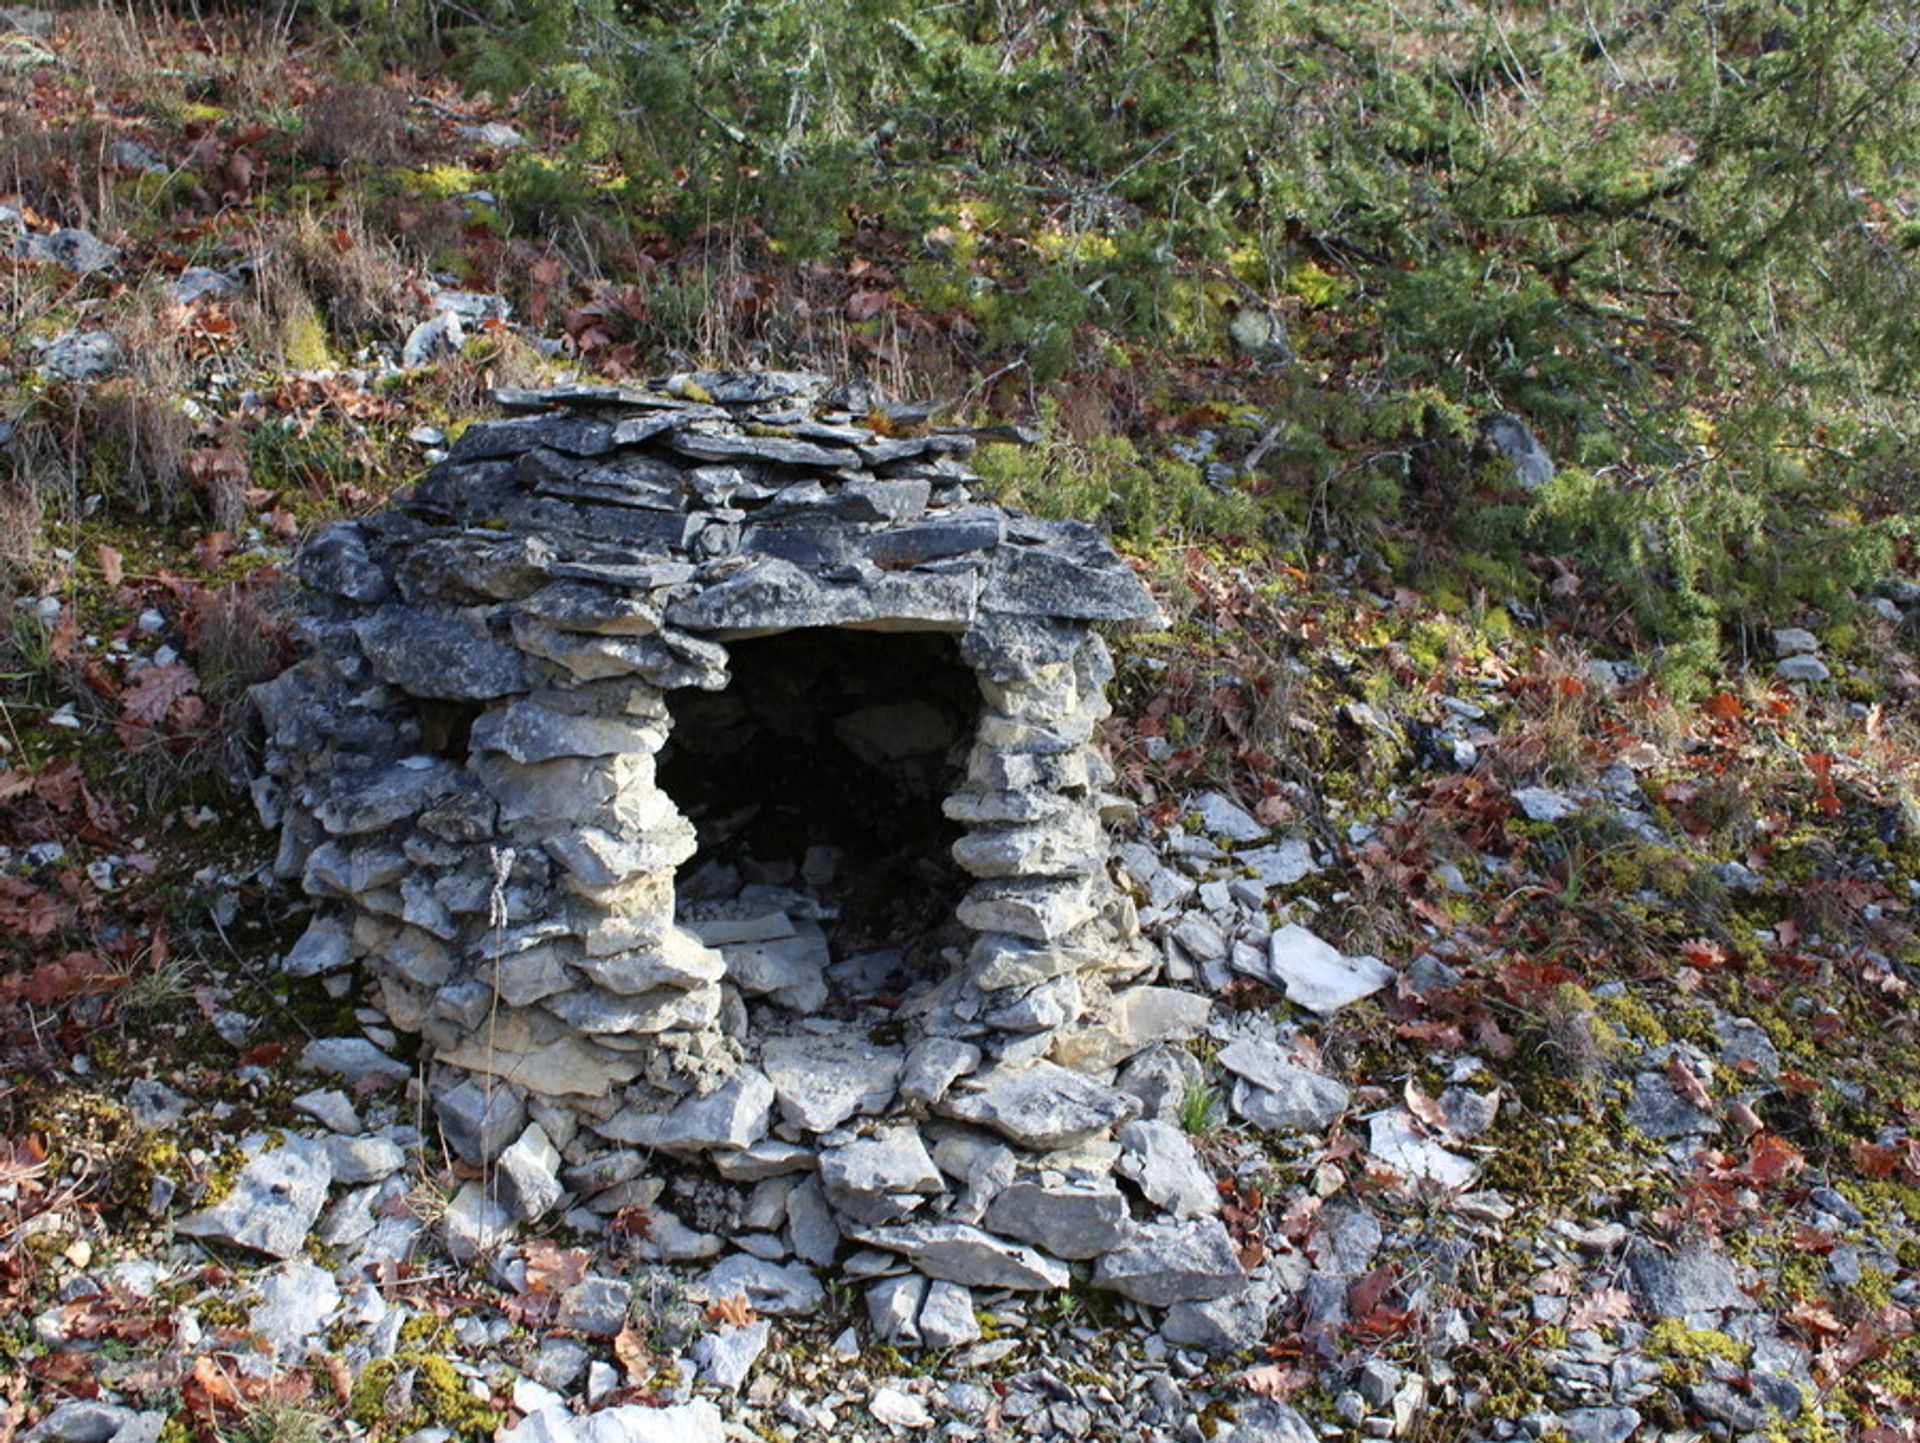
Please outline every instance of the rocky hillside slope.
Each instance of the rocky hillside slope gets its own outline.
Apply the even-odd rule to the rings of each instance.
[[[517,109],[433,76],[350,79],[282,34],[9,6],[0,23],[0,576],[6,596],[0,742],[0,1442],[814,1438],[1411,1439],[1920,1439],[1920,948],[1911,919],[1920,898],[1920,573],[1904,550],[1824,609],[1759,606],[1682,671],[1598,554],[1461,534],[1441,494],[1476,496],[1486,524],[1566,501],[1528,425],[1489,408],[1420,460],[1434,472],[1383,514],[1358,496],[1382,411],[1325,412],[1323,312],[1226,306],[1214,333],[1173,358],[1119,347],[1052,389],[918,282],[959,247],[1049,260],[1047,236],[857,227],[830,261],[783,258],[740,228],[616,237],[599,206],[527,199],[572,133],[532,92]],[[657,1165],[603,1177],[538,1154],[482,1176],[429,1119],[412,1048],[345,981],[283,966],[308,916],[279,886],[244,782],[258,742],[245,691],[288,663],[288,562],[317,524],[367,512],[441,456],[497,387],[791,361],[866,375],[872,424],[911,437],[931,419],[1045,424],[1038,445],[986,447],[980,467],[1007,501],[1111,524],[1171,620],[1167,631],[1120,638],[1106,747],[1132,816],[1114,829],[1116,864],[1169,985],[1210,1008],[1200,1041],[1147,1054],[1116,1080],[1139,1104],[1121,1169],[1130,1196],[1219,1216],[1250,1285],[1219,1300],[1148,1310],[1219,1259],[1142,1256],[1143,1285],[1029,1293],[977,1259],[932,1285],[820,1230],[795,1189]],[[484,1203],[503,1186],[554,1199],[542,1223],[507,1227]],[[747,1236],[765,1256],[711,1266],[720,1239]],[[1311,453],[1289,424],[1325,426]]]

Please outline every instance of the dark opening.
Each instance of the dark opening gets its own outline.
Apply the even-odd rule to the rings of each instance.
[[[729,644],[731,683],[720,693],[686,691],[670,694],[671,740],[659,760],[658,783],[698,828],[700,851],[680,872],[677,887],[682,903],[725,902],[748,888],[785,888],[819,901],[822,924],[836,960],[898,948],[911,971],[956,934],[951,914],[967,882],[949,852],[961,830],[943,816],[940,804],[958,784],[981,706],[977,684],[950,637],[940,634],[809,630]]]

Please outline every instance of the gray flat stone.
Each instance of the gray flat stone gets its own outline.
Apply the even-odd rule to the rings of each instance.
[[[1233,856],[1234,866],[1252,871],[1252,880],[1267,889],[1291,885],[1322,870],[1314,859],[1311,847],[1304,839],[1290,838],[1274,845],[1238,851]]]
[[[1752,1311],[1758,1305],[1740,1286],[1734,1264],[1724,1253],[1704,1244],[1692,1244],[1670,1254],[1642,1239],[1628,1245],[1627,1260],[1631,1282],[1643,1305],[1661,1318],[1683,1318],[1692,1313],[1726,1311]]]
[[[472,624],[441,611],[392,605],[355,624],[352,630],[379,678],[415,697],[446,700],[486,700],[528,690],[532,683],[519,651]]]
[[[824,972],[833,960],[823,932],[816,923],[808,922],[790,928],[787,936],[730,944],[721,948],[730,978],[746,993],[768,997],[777,1004],[802,1015],[814,1014],[824,1006],[829,994]]]
[[[1365,956],[1348,958],[1299,924],[1289,924],[1273,933],[1269,943],[1268,965],[1274,981],[1282,985],[1289,1000],[1320,1015],[1328,1015],[1387,986],[1395,974],[1379,960]]]
[[[1040,1062],[1021,1068],[1000,1067],[969,1081],[942,1102],[938,1110],[949,1116],[988,1127],[1022,1146],[1039,1149],[1057,1148],[1080,1142],[1139,1114],[1140,1104],[1135,1097],[1052,1063]]]
[[[1334,1079],[1295,1064],[1278,1043],[1262,1038],[1242,1037],[1225,1047],[1217,1057],[1221,1066],[1245,1081],[1233,1090],[1234,1108],[1256,1126],[1281,1131],[1319,1131],[1345,1112],[1349,1104],[1349,1091]]]
[[[823,1149],[819,1161],[819,1177],[827,1198],[837,1210],[863,1223],[879,1224],[905,1217],[920,1205],[923,1199],[945,1191],[944,1182],[917,1131],[909,1126],[886,1127],[841,1145]]]
[[[530,1123],[517,1139],[499,1155],[495,1169],[495,1178],[500,1200],[515,1218],[524,1221],[537,1219],[557,1205],[566,1194],[557,1174],[561,1161],[560,1154],[537,1122]]]
[[[326,1073],[340,1076],[357,1089],[367,1085],[395,1085],[406,1082],[412,1071],[365,1038],[338,1037],[314,1039],[303,1048],[297,1065],[301,1071]]]
[[[883,1279],[869,1286],[866,1293],[866,1303],[869,1323],[878,1341],[894,1344],[916,1344],[920,1342],[919,1316],[930,1280],[916,1272]]]
[[[995,1195],[983,1221],[986,1229],[1036,1246],[1052,1256],[1072,1260],[1096,1257],[1124,1244],[1135,1232],[1125,1198],[1114,1184],[1103,1177],[1077,1176],[1029,1177],[1014,1180]]]
[[[555,1320],[559,1327],[591,1337],[608,1338],[616,1336],[626,1325],[632,1298],[632,1286],[624,1280],[590,1274],[564,1292],[561,1296]]]
[[[1642,1418],[1638,1411],[1629,1406],[1578,1408],[1565,1410],[1558,1414],[1562,1428],[1572,1443],[1624,1443],[1640,1429]]]
[[[741,1254],[736,1254],[724,1259],[706,1274],[702,1284],[712,1300],[743,1294],[756,1312],[769,1316],[809,1315],[818,1310],[825,1298],[824,1290],[812,1272],[803,1266],[779,1264]]]
[[[108,331],[72,332],[57,339],[40,354],[41,363],[50,376],[80,384],[89,384],[103,380],[119,372],[125,364],[125,352],[119,340]]]
[[[1218,1211],[1219,1193],[1212,1177],[1201,1164],[1190,1139],[1183,1131],[1167,1122],[1143,1119],[1124,1124],[1117,1135],[1122,1149],[1115,1171],[1135,1183],[1150,1203],[1179,1217],[1205,1216]]]
[[[766,1135],[775,1096],[773,1086],[761,1072],[743,1067],[734,1077],[706,1097],[690,1097],[664,1115],[640,1112],[630,1108],[597,1129],[610,1139],[673,1151],[697,1151],[716,1148],[737,1149],[749,1147]]]
[[[1719,1131],[1719,1122],[1711,1113],[1701,1110],[1679,1093],[1664,1072],[1650,1070],[1637,1073],[1626,1113],[1628,1121],[1649,1136],[1662,1139],[1710,1134]]]
[[[958,1079],[973,1072],[982,1060],[982,1050],[973,1044],[950,1038],[934,1037],[918,1042],[906,1056],[899,1084],[899,1095],[908,1101],[928,1105],[940,1102]]]
[[[1497,413],[1483,418],[1479,424],[1480,433],[1487,445],[1513,466],[1515,480],[1527,491],[1535,491],[1552,480],[1556,473],[1556,466],[1523,419],[1510,413]]]
[[[265,1342],[276,1360],[284,1366],[304,1361],[308,1348],[341,1302],[341,1293],[331,1273],[305,1260],[291,1260],[254,1279],[258,1300],[248,1313],[248,1330]]]
[[[977,1341],[982,1334],[970,1290],[960,1284],[946,1280],[936,1279],[930,1282],[918,1319],[920,1339],[925,1346],[935,1348],[960,1347]]]
[[[71,227],[58,230],[49,235],[28,234],[15,241],[13,251],[14,255],[37,261],[51,262],[76,275],[86,275],[111,266],[118,259],[119,251],[86,231]]]
[[[232,1192],[220,1202],[179,1220],[175,1230],[185,1235],[252,1249],[283,1259],[299,1254],[326,1200],[333,1172],[326,1148],[300,1138],[265,1153],[246,1165],[235,1180]]]
[[[826,1132],[855,1116],[883,1111],[892,1100],[905,1063],[905,1053],[897,1047],[873,1044],[862,1032],[802,1033],[769,1039],[762,1045],[760,1063],[771,1084],[783,1118],[790,1125],[812,1133]]]
[[[1775,670],[1777,675],[1785,680],[1812,683],[1820,683],[1831,679],[1830,668],[1816,656],[1801,654],[1784,657],[1777,664]]]
[[[1542,787],[1528,787],[1513,791],[1512,799],[1527,820],[1539,823],[1557,823],[1575,815],[1579,810],[1579,804],[1561,793]]]
[[[486,1167],[517,1137],[527,1122],[526,1111],[517,1093],[507,1086],[469,1080],[437,1093],[434,1106],[442,1136],[464,1162],[476,1167]]]
[[[1370,1153],[1387,1166],[1409,1178],[1429,1180],[1445,1188],[1460,1190],[1470,1186],[1479,1173],[1477,1165],[1420,1133],[1409,1113],[1396,1109],[1370,1118]]]
[[[400,1171],[406,1164],[406,1153],[390,1138],[376,1134],[356,1136],[333,1135],[320,1139],[319,1144],[325,1148],[331,1165],[333,1182],[345,1186],[354,1186],[380,1181]]]
[[[122,1427],[134,1417],[133,1409],[91,1400],[67,1399],[56,1405],[46,1418],[23,1435],[23,1443],[108,1443]]]
[[[855,1241],[908,1256],[919,1270],[929,1276],[976,1287],[1022,1290],[1054,1290],[1068,1286],[1071,1276],[1065,1266],[1027,1247],[1012,1243],[970,1225],[947,1222],[927,1222],[880,1228],[863,1228],[852,1231]]]
[[[1160,1221],[1143,1227],[1132,1242],[1098,1259],[1091,1279],[1096,1286],[1110,1289],[1136,1301],[1159,1307],[1223,1297],[1245,1286],[1247,1277],[1224,1226],[1215,1218],[1185,1221]]]
[[[1271,830],[1255,820],[1252,815],[1237,803],[1217,792],[1209,792],[1200,797],[1194,807],[1202,831],[1229,842],[1244,843],[1264,840]]]
[[[691,1356],[700,1369],[702,1379],[729,1392],[738,1392],[769,1342],[772,1324],[768,1319],[760,1319],[744,1326],[724,1328],[705,1334],[695,1341]]]

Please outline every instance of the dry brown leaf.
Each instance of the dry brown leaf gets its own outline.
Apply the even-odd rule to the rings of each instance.
[[[1567,1325],[1570,1331],[1588,1330],[1630,1318],[1634,1312],[1631,1297],[1624,1289],[1604,1288],[1595,1291],[1577,1301],[1570,1310]]]
[[[756,1315],[745,1294],[734,1294],[712,1300],[706,1307],[706,1318],[710,1324],[735,1327],[746,1327],[756,1320]]]
[[[1277,1401],[1284,1401],[1299,1391],[1311,1378],[1311,1374],[1304,1369],[1285,1367],[1275,1363],[1253,1367],[1240,1375],[1238,1381],[1250,1392]]]
[[[1437,1131],[1445,1131],[1447,1127],[1446,1117],[1436,1100],[1422,1090],[1413,1080],[1409,1079],[1404,1086],[1404,1099],[1409,1110],[1424,1126]]]
[[[199,682],[197,675],[181,662],[146,667],[121,695],[123,709],[130,720],[148,726],[162,726],[178,701],[197,689]]]
[[[332,1353],[326,1353],[321,1356],[321,1361],[339,1403],[344,1404],[351,1399],[354,1381],[352,1373],[342,1358]]]
[[[97,545],[97,555],[104,583],[109,587],[119,587],[124,577],[123,556],[118,550],[104,543]]]
[[[655,1359],[638,1333],[628,1322],[614,1338],[612,1346],[615,1359],[621,1366],[627,1387],[639,1387],[652,1378],[656,1369]]]
[[[1578,1280],[1578,1270],[1573,1263],[1563,1263],[1544,1270],[1533,1277],[1532,1284],[1534,1291],[1554,1296],[1571,1297]]]
[[[1677,1056],[1670,1056],[1665,1067],[1665,1075],[1676,1093],[1691,1105],[1704,1112],[1711,1112],[1713,1105],[1712,1096],[1693,1072],[1684,1065]]]
[[[585,1251],[574,1249],[564,1249],[549,1240],[536,1239],[529,1242],[524,1249],[526,1264],[527,1292],[558,1295],[583,1280],[586,1275],[589,1259]]]

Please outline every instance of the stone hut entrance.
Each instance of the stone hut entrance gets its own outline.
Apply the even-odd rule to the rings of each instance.
[[[965,433],[886,434],[835,408],[820,377],[706,372],[647,390],[585,386],[499,397],[518,417],[472,425],[419,486],[378,515],[326,529],[301,554],[306,659],[255,693],[270,742],[256,798],[283,838],[277,868],[315,900],[314,922],[284,960],[292,974],[357,973],[392,1026],[419,1035],[440,1131],[468,1163],[496,1166],[501,1216],[536,1217],[566,1200],[510,1180],[560,1173],[575,1206],[608,1212],[661,1195],[655,1153],[704,1158],[721,1183],[784,1196],[785,1232],[751,1251],[826,1265],[847,1241],[884,1251],[929,1275],[1032,1289],[1066,1284],[1065,1259],[1119,1259],[1158,1195],[1119,1187],[1113,1134],[1141,1105],[1112,1083],[1122,1062],[1205,1019],[1206,998],[1150,984],[1158,958],[1140,944],[1131,902],[1108,872],[1109,771],[1095,739],[1113,666],[1095,625],[1156,625],[1158,610],[1131,571],[1088,526],[1027,518],[976,499]],[[1221,1227],[1182,1231],[1224,1293],[1243,1279]]]
[[[721,692],[682,691],[666,699],[673,727],[658,763],[658,784],[694,823],[699,849],[675,879],[681,920],[697,934],[723,935],[735,921],[778,929],[783,905],[821,915],[789,919],[804,938],[818,937],[836,962],[869,957],[868,974],[922,974],[962,938],[953,915],[968,880],[951,853],[963,830],[943,813],[944,800],[958,790],[981,704],[979,687],[949,634],[802,630],[730,645],[730,682]],[[874,954],[894,953],[895,967]]]

